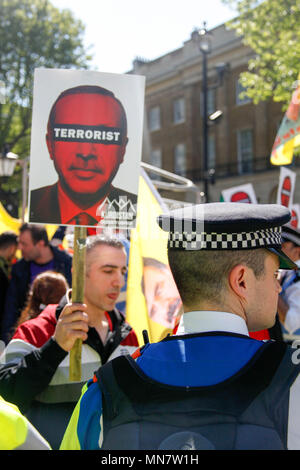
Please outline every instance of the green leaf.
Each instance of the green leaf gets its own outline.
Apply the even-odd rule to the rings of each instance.
[[[238,16],[228,23],[228,27],[235,30],[238,35],[242,37],[242,42],[253,50],[253,55],[248,64],[248,71],[241,74],[242,85],[246,88],[245,94],[256,103],[272,98],[275,102],[282,102],[283,110],[287,109],[300,69],[300,0],[223,0],[224,3],[232,7],[238,12]]]

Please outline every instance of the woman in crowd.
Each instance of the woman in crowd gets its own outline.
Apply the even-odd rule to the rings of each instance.
[[[15,327],[16,328],[22,323],[39,315],[45,308],[48,304],[57,304],[65,294],[69,287],[65,278],[61,273],[50,271],[45,271],[38,275],[35,279],[30,289],[25,307],[21,314]]]

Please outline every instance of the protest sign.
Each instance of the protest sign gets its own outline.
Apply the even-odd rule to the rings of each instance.
[[[224,202],[228,202],[251,203],[257,203],[255,192],[253,187],[251,183],[247,184],[246,184],[233,187],[226,189],[222,191],[222,195]]]
[[[277,195],[277,203],[291,209],[293,202],[296,178],[296,173],[289,169],[285,167],[281,167],[280,170],[279,181]]]
[[[277,133],[271,152],[270,162],[274,165],[289,165],[292,163],[294,155],[294,151],[300,144],[300,73],[298,79],[294,84],[295,91],[293,91],[291,101],[282,121]]]
[[[292,204],[291,207],[291,220],[289,224],[293,227],[296,228],[300,228],[300,204]]]
[[[150,342],[157,342],[172,333],[182,313],[182,302],[169,267],[167,255],[167,249],[168,233],[161,230],[157,222],[158,216],[169,211],[147,174],[142,169],[139,188],[139,199],[136,228],[131,231],[131,241],[128,272],[126,311],[126,319],[136,332],[140,346],[144,340],[142,333],[147,330]],[[181,207],[181,202],[175,207],[175,200],[172,209]]]
[[[122,75],[76,70],[38,69],[35,72],[34,83],[29,188],[29,222],[68,225],[97,226],[97,230],[108,226],[114,228],[129,229],[135,226],[135,217],[138,189],[143,130],[144,96],[145,77],[134,75]]]

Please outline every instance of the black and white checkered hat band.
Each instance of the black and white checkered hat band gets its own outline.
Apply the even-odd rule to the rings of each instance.
[[[281,227],[275,227],[267,229],[253,232],[229,233],[207,233],[203,232],[199,233],[193,232],[169,232],[169,248],[173,249],[194,250],[206,249],[207,250],[222,250],[263,248],[272,247],[281,247]]]

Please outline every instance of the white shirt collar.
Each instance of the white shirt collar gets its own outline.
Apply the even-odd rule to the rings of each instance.
[[[194,311],[190,312],[187,312],[182,315],[176,335],[199,333],[213,331],[219,331],[235,333],[249,336],[248,328],[244,319],[237,315],[228,312],[210,311]]]

